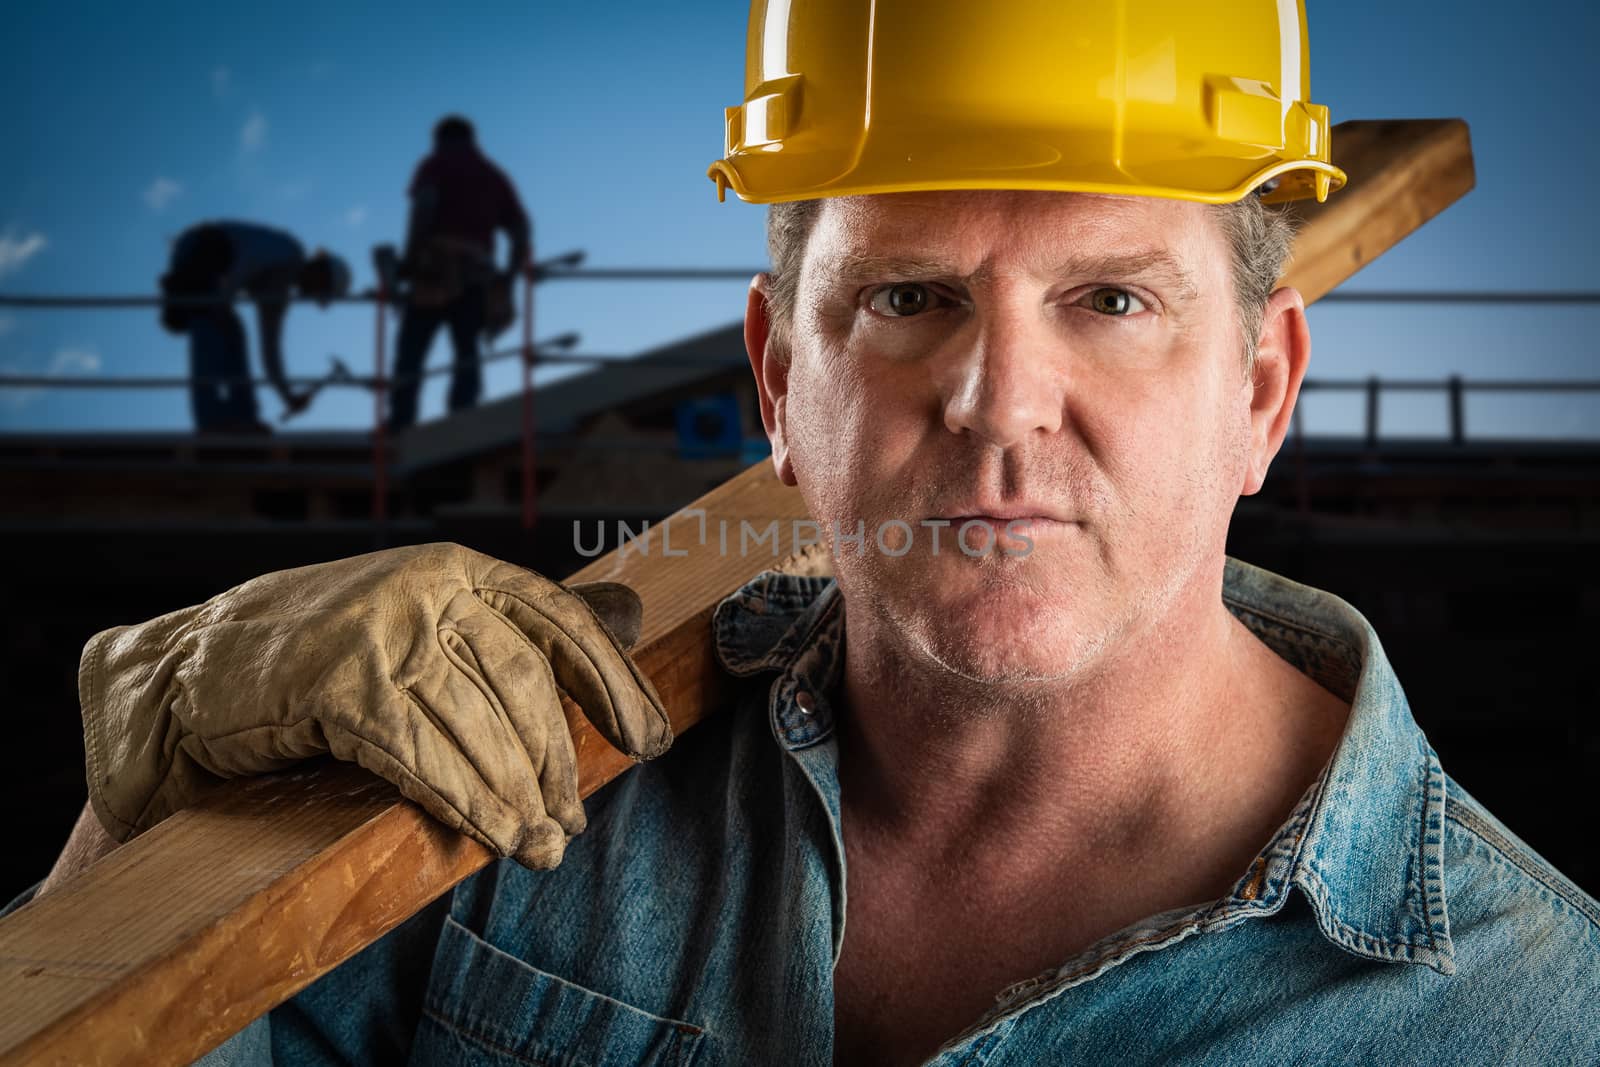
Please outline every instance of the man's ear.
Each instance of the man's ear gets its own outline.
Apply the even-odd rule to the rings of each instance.
[[[789,352],[776,352],[772,344],[769,310],[770,275],[762,272],[752,280],[748,293],[744,332],[746,348],[756,382],[763,425],[771,443],[773,463],[780,481],[788,485],[797,485],[789,455],[786,418],[789,364]]]
[[[1271,462],[1277,453],[1288,430],[1310,357],[1310,336],[1301,295],[1291,287],[1282,287],[1271,294],[1264,310],[1256,363],[1252,373],[1251,428],[1249,462],[1240,495],[1252,495],[1261,489]]]

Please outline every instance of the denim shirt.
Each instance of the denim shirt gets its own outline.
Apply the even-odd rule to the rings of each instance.
[[[714,614],[715,648],[725,669],[746,679],[736,703],[684,734],[663,758],[633,769],[589,799],[589,825],[556,871],[532,872],[507,859],[494,862],[201,1060],[202,1064],[634,1065],[831,1064],[833,1043],[833,976],[847,919],[833,700],[842,665],[843,599],[832,579],[763,573],[723,602]],[[1341,599],[1230,559],[1222,592],[1227,607],[1276,653],[1352,705],[1345,732],[1324,771],[1224,898],[1145,917],[1046,971],[1011,985],[926,1062],[944,1067],[1052,1063],[1600,1063],[1600,908],[1443,773],[1368,622]]]

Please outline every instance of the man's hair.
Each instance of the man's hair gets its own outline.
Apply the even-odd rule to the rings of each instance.
[[[1265,305],[1282,272],[1293,240],[1294,224],[1282,211],[1266,209],[1256,195],[1249,195],[1237,202],[1211,206],[1212,216],[1229,245],[1239,327],[1243,336],[1242,369],[1247,377],[1253,370]],[[772,266],[768,302],[771,344],[776,355],[785,362],[792,351],[792,333],[800,270],[808,237],[821,210],[822,200],[799,200],[771,204],[767,219],[767,243]]]
[[[471,143],[475,142],[475,129],[469,119],[459,115],[449,115],[439,120],[434,128],[433,137],[436,145]]]
[[[1211,206],[1212,218],[1229,243],[1237,316],[1243,341],[1242,370],[1247,378],[1253,373],[1266,303],[1277,284],[1289,257],[1295,234],[1295,223],[1283,209],[1267,209],[1256,195],[1248,195],[1238,202]]]

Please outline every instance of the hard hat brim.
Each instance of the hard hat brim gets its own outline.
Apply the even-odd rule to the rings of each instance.
[[[1157,197],[1215,204],[1236,202],[1276,178],[1276,187],[1261,196],[1262,202],[1275,203],[1306,199],[1321,200],[1347,183],[1347,173],[1333,164],[1316,160],[1288,160],[1249,170],[1235,180],[1210,188],[1168,184],[1109,168],[1102,174],[1084,177],[1079,166],[1044,165],[1001,172],[953,168],[945,173],[872,178],[857,168],[835,180],[801,189],[763,187],[758,166],[741,165],[737,158],[717,160],[708,168],[707,177],[717,184],[719,201],[730,188],[742,201],[761,204],[832,197],[926,191],[984,190],[1026,190]]]

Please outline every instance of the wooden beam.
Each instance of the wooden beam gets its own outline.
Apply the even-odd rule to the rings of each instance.
[[[1308,303],[1322,297],[1468,192],[1476,182],[1468,125],[1460,119],[1428,120],[1352,121],[1332,128],[1332,157],[1350,175],[1348,184],[1322,204],[1303,202],[1286,206],[1302,220],[1284,282],[1299,288]]]
[[[122,846],[80,874],[0,923],[0,1064],[137,1064],[190,1062],[370,943],[493,858],[477,843],[442,826],[387,784],[357,766],[322,760],[297,771],[236,781]],[[708,638],[710,614],[718,599],[764,568],[811,572],[824,555],[819,545],[785,558],[771,551],[791,542],[790,523],[807,515],[799,494],[775,481],[769,464],[757,464],[634,541],[571,575],[573,581],[608,579],[631,585],[645,603],[644,627],[633,657],[656,685],[680,733],[720,703],[729,678],[716,666]],[[565,705],[578,756],[581,793],[587,796],[629,766],[568,700]],[[738,550],[742,523],[758,534],[775,522],[781,533],[744,556]],[[720,552],[721,530],[728,531],[730,552]]]
[[[492,859],[476,842],[447,830],[361,768],[320,760],[296,771],[227,784],[0,923],[0,1064],[186,1064],[362,949]],[[707,625],[719,599],[764,569],[826,574],[827,557],[821,546],[778,560],[763,542],[749,555],[739,551],[741,523],[760,533],[775,521],[783,544],[791,544],[791,522],[807,517],[802,499],[760,463],[652,529],[648,538],[602,557],[570,577],[575,581],[609,579],[632,585],[645,604],[645,628],[634,656],[661,694],[680,734],[725,702],[730,682],[714,662]],[[1344,123],[1334,129],[1334,158],[1350,172],[1351,183],[1325,204],[1306,207],[1286,281],[1314,301],[1465,193],[1473,182],[1467,126],[1457,120]],[[629,766],[569,703],[566,710],[578,752],[582,793],[587,796]],[[730,551],[719,549],[726,528]]]

